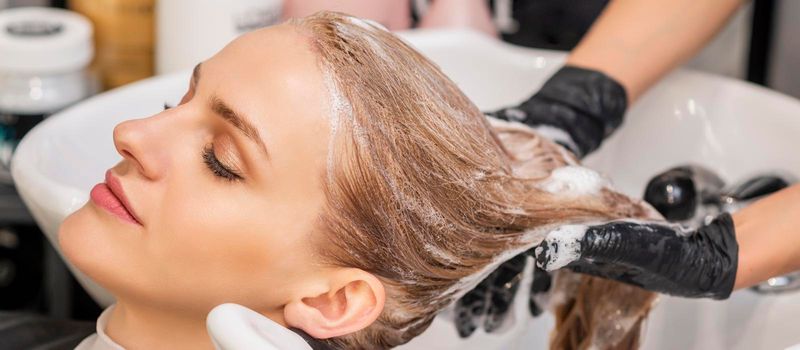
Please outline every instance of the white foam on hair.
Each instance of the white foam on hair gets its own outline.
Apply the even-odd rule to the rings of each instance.
[[[547,234],[544,243],[548,248],[545,256],[546,260],[543,264],[537,264],[541,268],[548,271],[559,269],[580,258],[581,252],[581,243],[589,226],[585,225],[565,225],[557,228]],[[535,249],[536,256],[543,254],[544,246],[540,246]]]
[[[505,128],[513,130],[517,130],[523,132],[533,133],[542,138],[553,141],[559,141],[555,133],[549,133],[546,128],[544,132],[538,129],[544,126],[540,126],[535,129],[518,121],[507,121],[491,117],[486,117],[493,128]],[[569,150],[562,146],[557,144],[557,148],[562,156],[563,160],[569,165],[578,165],[574,154]],[[568,140],[572,140],[570,136]],[[565,142],[569,145],[571,143]],[[519,111],[521,113],[525,112]]]
[[[409,195],[399,187],[392,177],[388,176],[386,177],[396,201],[402,205],[407,211],[414,213],[426,223],[434,227],[439,230],[451,230],[453,225],[444,216],[443,214],[432,205],[426,202],[422,202],[413,195]]]
[[[559,147],[557,148],[562,156],[562,157],[566,163],[566,164],[570,165],[579,166],[579,162],[577,160],[576,156],[572,152],[568,150],[564,147]]]
[[[386,28],[376,22],[349,16],[346,16],[347,20],[347,23],[334,23],[338,35],[349,40],[360,40],[366,42],[369,46],[373,53],[377,54],[384,62],[392,62],[380,43],[373,37],[373,33],[368,33],[364,35],[348,26],[347,24],[353,25],[369,32],[379,29],[389,32]]]
[[[575,196],[594,195],[598,194],[600,190],[606,187],[610,187],[609,181],[603,177],[598,172],[581,166],[573,165],[569,165],[553,170],[548,178],[543,181],[538,187],[544,191],[555,194],[567,196]]]
[[[489,123],[493,128],[505,127],[525,131],[530,131],[531,129],[530,127],[520,122],[516,121],[508,121],[492,117],[486,116]]]
[[[649,220],[627,219],[621,219],[620,222],[627,222],[635,224],[640,225],[642,229],[652,233],[656,233],[654,226],[659,226],[664,227],[672,231],[678,236],[683,237],[687,237],[692,235],[696,233],[697,231],[691,227],[682,225],[682,224],[656,220]]]
[[[352,24],[356,25],[360,27],[368,30],[379,29],[388,32],[390,31],[387,28],[378,22],[373,20],[368,19],[364,19],[352,16],[346,16],[347,20]]]
[[[563,130],[552,126],[546,125],[539,125],[534,128],[535,131],[542,136],[551,140],[552,141],[566,145],[569,149],[573,150],[577,150],[579,149],[577,145],[569,134]]]
[[[445,251],[437,246],[430,243],[424,243],[424,249],[433,256],[445,261],[451,265],[459,263],[458,259],[451,254]]]
[[[324,65],[323,70],[323,75],[324,85],[328,95],[329,103],[329,141],[327,159],[327,168],[328,182],[333,183],[333,173],[335,158],[335,144],[339,131],[343,117],[352,115],[352,108],[349,101],[342,95],[336,83],[330,68]]]
[[[507,211],[505,211],[509,214],[516,215],[528,215],[528,213],[525,209],[520,206],[516,206],[512,207],[509,207]]]

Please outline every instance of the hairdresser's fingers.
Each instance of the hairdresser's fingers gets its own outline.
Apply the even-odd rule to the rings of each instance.
[[[573,151],[578,157],[582,157],[598,148],[603,139],[609,136],[622,122],[624,113],[627,107],[627,95],[623,86],[605,74],[592,70],[569,66],[565,66],[550,78],[536,94],[519,106],[488,113],[489,116],[504,120],[521,122],[536,129],[543,135]]]
[[[738,261],[738,246],[731,216],[724,213],[712,222],[694,231],[686,232],[677,227],[661,224],[621,221],[592,226],[571,225],[560,228],[550,233],[544,242],[535,248],[534,255],[539,266],[547,270],[551,270],[566,266],[576,271],[604,277],[639,286],[649,290],[686,297],[699,297],[721,299],[727,298],[733,289]]]
[[[521,254],[502,264],[475,287],[459,299],[454,306],[455,324],[459,335],[463,338],[470,336],[478,327],[482,326],[485,332],[490,333],[501,327],[508,316],[508,312],[520,285],[521,277],[526,265],[527,255]]]
[[[529,298],[529,310],[534,317],[538,316],[544,312],[544,306],[546,303],[544,297],[551,288],[552,280],[550,273],[540,268],[534,264],[533,269],[533,278]]]
[[[502,264],[494,273],[490,287],[489,301],[485,319],[483,323],[484,329],[487,333],[492,333],[503,325],[505,320],[508,316],[508,312],[513,302],[519,287],[527,261],[527,255],[521,254]]]

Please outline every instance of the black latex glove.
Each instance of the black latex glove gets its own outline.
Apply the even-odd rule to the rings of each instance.
[[[459,335],[463,338],[468,337],[481,326],[487,333],[491,333],[501,327],[507,316],[515,295],[518,291],[527,259],[527,254],[523,253],[503,263],[493,272],[474,288],[468,292],[455,303],[454,309],[455,313],[454,322]],[[551,279],[547,272],[534,266],[534,280],[531,288],[530,311],[533,316],[539,316],[545,309],[532,298],[537,294],[546,292],[550,289]]]
[[[611,78],[600,72],[566,65],[553,75],[542,87],[540,91],[519,106],[488,113],[489,116],[509,121],[517,121],[538,129],[544,126],[557,129],[565,133],[564,137],[554,137],[553,132],[549,133],[553,140],[568,148],[580,158],[598,148],[603,140],[611,134],[622,122],[624,113],[627,107],[627,95],[623,86]]]
[[[538,266],[546,270],[554,270],[564,265],[574,271],[606,278],[634,285],[649,290],[682,297],[726,299],[733,290],[738,262],[738,246],[731,216],[725,212],[712,222],[692,232],[682,232],[679,228],[662,224],[619,221],[588,227],[582,236],[573,234],[581,231],[579,226],[567,227],[551,232],[541,244],[531,250]]]
[[[538,316],[544,308],[536,300],[537,296],[550,290],[551,278],[547,272],[566,267],[575,272],[592,275],[638,286],[647,290],[683,297],[723,299],[728,298],[733,289],[738,265],[738,249],[733,222],[729,213],[723,213],[710,223],[692,231],[686,231],[675,225],[629,221],[616,221],[592,226],[578,225],[563,226],[549,233],[543,242],[528,251],[506,262],[458,301],[455,306],[455,324],[461,337],[468,337],[479,327],[490,333],[499,327],[507,316],[508,309],[518,288],[525,261],[524,255],[533,255],[536,265],[530,296],[529,307],[532,315]]]
[[[486,332],[490,333],[502,326],[508,311],[512,304],[515,295],[519,287],[522,273],[526,264],[526,255],[522,254],[507,261],[499,267],[474,288],[457,301],[454,308],[455,314],[454,320],[458,333],[462,338],[470,336],[478,327],[482,327]]]

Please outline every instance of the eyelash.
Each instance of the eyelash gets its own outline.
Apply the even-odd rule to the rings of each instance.
[[[204,149],[202,155],[203,160],[206,165],[212,173],[216,176],[232,182],[233,181],[238,181],[244,179],[238,174],[232,170],[227,167],[219,161],[215,154],[213,144],[208,144]]]
[[[231,182],[241,180],[244,178],[234,171],[230,169],[217,159],[213,144],[210,144],[205,146],[202,153],[202,158],[208,169],[216,176]],[[173,107],[164,102],[164,111]]]

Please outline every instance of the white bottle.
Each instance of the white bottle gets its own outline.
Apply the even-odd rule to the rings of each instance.
[[[156,14],[156,73],[162,74],[189,68],[210,57],[239,35],[248,31],[280,22],[283,0],[163,0],[157,1]]]

